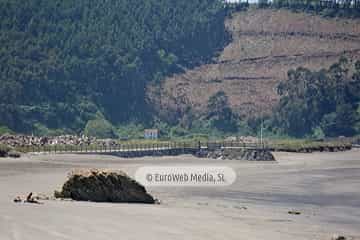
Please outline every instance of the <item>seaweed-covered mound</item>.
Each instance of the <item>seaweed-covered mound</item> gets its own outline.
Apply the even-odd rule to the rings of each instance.
[[[147,193],[145,188],[137,182],[129,177],[127,174],[121,171],[112,171],[92,169],[88,170],[74,171],[70,174],[68,180],[64,183],[61,192],[55,191],[55,197],[60,198],[70,198],[74,200],[83,201],[106,202],[116,202],[139,203],[155,203],[154,197]]]

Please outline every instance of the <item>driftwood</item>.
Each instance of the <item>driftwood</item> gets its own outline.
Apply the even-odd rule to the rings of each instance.
[[[25,203],[40,204],[44,204],[41,202],[37,200],[41,199],[36,195],[33,194],[33,192],[30,192],[26,197],[24,201],[20,196],[15,197],[13,201],[16,203]]]

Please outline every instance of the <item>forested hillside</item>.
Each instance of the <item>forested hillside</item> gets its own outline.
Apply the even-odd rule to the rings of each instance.
[[[360,19],[347,17],[325,17],[317,14],[291,10],[283,8],[277,9],[270,6],[266,9],[252,8],[246,11],[236,12],[226,22],[226,27],[232,35],[232,40],[213,63],[202,65],[184,72],[166,78],[160,88],[160,95],[158,85],[153,86],[148,93],[157,108],[158,115],[170,122],[192,128],[194,124],[203,126],[206,124],[197,124],[199,119],[207,120],[209,113],[208,107],[210,99],[220,91],[226,95],[228,105],[240,123],[237,129],[247,131],[243,134],[248,134],[248,126],[253,130],[252,134],[258,133],[260,120],[263,116],[270,118],[279,111],[277,107],[282,96],[277,91],[279,84],[288,80],[288,72],[300,67],[316,72],[329,68],[343,57],[347,58],[350,71],[354,71],[354,65],[360,58]],[[296,108],[289,103],[281,116],[282,120],[276,123],[274,128],[284,128],[280,131],[287,135],[296,136],[312,136],[314,130],[325,113],[321,112],[314,118],[300,126],[300,118],[306,118],[311,108],[304,107],[307,111],[298,112],[294,111],[284,114],[291,108]],[[351,114],[356,112],[357,98],[352,97]],[[348,135],[355,134],[353,130],[337,131],[337,135]],[[335,102],[329,101],[321,104],[332,106],[327,115],[334,111]],[[301,88],[303,82],[312,80],[302,78],[297,86],[293,86]],[[331,92],[325,91],[326,98],[334,97]],[[340,77],[338,81],[347,81],[348,77]],[[333,135],[328,128],[325,135]],[[353,122],[348,122],[349,129],[353,127]],[[305,124],[307,129],[301,129]],[[305,76],[310,77],[311,73]],[[360,129],[358,124],[358,134]]]
[[[263,119],[269,134],[280,134],[298,137],[352,135],[360,134],[359,81],[360,37],[360,0],[334,1],[290,0],[258,1],[258,5],[250,5],[246,2],[226,4],[224,0],[72,0],[0,0],[0,133],[11,131],[38,135],[72,133],[82,133],[103,137],[141,137],[145,127],[159,128],[162,137],[223,136],[227,134],[256,134]],[[304,83],[312,88],[303,90]]]
[[[78,133],[83,129],[88,120],[99,118],[105,118],[114,124],[134,120],[146,121],[151,119],[145,114],[149,113],[145,98],[145,85],[151,81],[159,81],[169,74],[210,61],[216,51],[221,50],[229,39],[224,27],[225,10],[221,1],[211,0],[180,0],[176,1],[160,0],[53,0],[0,0],[0,124],[18,132],[40,132],[47,129],[59,129]]]

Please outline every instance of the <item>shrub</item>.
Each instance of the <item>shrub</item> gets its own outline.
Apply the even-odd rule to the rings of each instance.
[[[134,123],[129,123],[131,124],[126,124],[122,125],[117,128],[117,132],[120,139],[139,139],[144,137],[144,131],[145,127],[143,125]]]
[[[89,120],[84,129],[84,134],[87,136],[95,137],[104,139],[105,138],[115,138],[116,136],[113,126],[112,127],[111,123],[104,119],[97,119],[93,120]]]
[[[11,134],[14,132],[12,130],[5,126],[0,126],[0,135],[5,134]]]
[[[337,9],[327,8],[325,9],[321,12],[322,16],[326,17],[330,17],[331,18],[336,16],[338,11]]]
[[[189,132],[187,130],[179,126],[175,126],[171,128],[170,131],[170,136],[171,138],[182,137],[187,136],[185,135]]]
[[[10,147],[6,145],[0,144],[0,157],[7,157],[9,152],[11,149]]]
[[[228,97],[225,92],[221,91],[218,91],[208,99],[207,114],[207,118],[210,122],[212,127],[213,127],[220,131],[225,132],[235,132],[238,130],[236,120],[237,120],[237,116],[233,113],[229,103]]]

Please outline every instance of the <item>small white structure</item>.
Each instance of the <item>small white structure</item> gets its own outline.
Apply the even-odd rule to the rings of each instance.
[[[147,139],[157,139],[159,134],[159,130],[157,129],[145,129],[144,132],[144,138]]]

